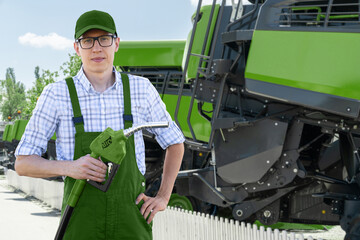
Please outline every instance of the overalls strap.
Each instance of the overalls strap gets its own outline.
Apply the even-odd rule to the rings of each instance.
[[[123,74],[122,72],[121,77],[123,86],[124,102],[124,113],[123,117],[124,121],[124,129],[130,128],[131,127],[133,122],[133,118],[131,112],[131,106],[130,89],[129,78],[127,74]]]
[[[66,78],[66,82],[69,90],[70,96],[71,101],[73,110],[73,116],[74,114],[73,120],[76,132],[77,133],[84,132],[84,122],[80,107],[78,99],[77,92],[75,87],[74,82],[72,77],[68,77],[70,78]]]
[[[73,78],[70,77],[66,79],[66,82],[70,93],[70,97],[72,105],[73,111],[73,116],[74,114],[73,120],[75,127],[77,133],[84,132],[84,122],[79,103],[76,89],[74,83]],[[127,74],[121,74],[122,83],[123,83],[124,105],[124,113],[123,117],[124,123],[124,128],[126,129],[131,127],[133,122],[133,118],[131,112],[131,107],[130,88],[129,79]]]

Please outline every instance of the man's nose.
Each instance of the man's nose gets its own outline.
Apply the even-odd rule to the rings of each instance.
[[[92,49],[94,50],[92,51],[98,51],[102,49],[102,47],[101,47],[98,39],[97,38],[94,42],[94,45]]]

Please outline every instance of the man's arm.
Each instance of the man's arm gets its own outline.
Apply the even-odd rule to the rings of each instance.
[[[105,176],[107,168],[105,164],[101,161],[93,158],[88,155],[82,157],[75,161],[51,161],[43,158],[37,155],[20,155],[16,158],[15,165],[15,169],[17,173],[21,176],[25,176],[43,178],[59,176],[69,176],[76,179],[89,179],[95,181],[101,182],[105,180]]]
[[[184,147],[183,143],[171,145],[167,148],[164,163],[162,180],[160,188],[157,194],[154,198],[146,196],[143,192],[138,196],[136,200],[136,205],[142,200],[144,200],[144,204],[142,206],[140,210],[141,214],[144,216],[145,220],[149,214],[148,223],[152,221],[154,217],[157,212],[165,210],[170,198],[176,178],[180,168],[184,152]]]
[[[102,161],[92,158],[88,155],[78,159],[77,161],[51,161],[40,157],[41,155],[47,147],[48,140],[52,137],[55,131],[59,120],[58,109],[55,107],[59,105],[59,101],[57,98],[57,92],[61,92],[59,87],[54,84],[50,84],[45,87],[37,102],[37,104],[27,125],[21,140],[18,145],[15,154],[17,158],[15,162],[15,168],[18,174],[24,176],[39,177],[69,176],[78,179],[90,179],[96,181],[102,181],[105,176],[106,166]]]
[[[166,152],[164,163],[163,170],[162,182],[158,193],[157,196],[159,196],[167,200],[167,202],[169,201],[173,188],[174,184],[180,168],[182,161],[184,153],[184,146],[182,142],[181,144],[177,144],[169,146]]]

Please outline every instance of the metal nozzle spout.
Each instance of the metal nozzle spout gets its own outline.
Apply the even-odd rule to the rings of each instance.
[[[145,123],[129,128],[124,130],[124,135],[127,137],[131,136],[131,135],[140,130],[148,128],[165,128],[169,126],[169,122],[147,122],[149,123]]]

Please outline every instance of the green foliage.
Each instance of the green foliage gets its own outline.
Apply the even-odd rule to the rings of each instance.
[[[52,72],[49,70],[41,70],[42,72],[40,74],[40,68],[38,65],[34,70],[35,80],[33,87],[25,93],[25,88],[24,84],[16,81],[15,78],[14,68],[8,68],[6,72],[6,80],[0,80],[0,105],[1,103],[0,110],[4,119],[12,120],[21,118],[25,119],[29,119],[31,117],[33,109],[35,108],[38,98],[41,94],[45,86],[56,81],[56,78],[60,76],[58,71]],[[73,54],[69,54],[69,61],[65,62],[60,68],[64,76],[75,76],[81,67],[81,58],[75,53]],[[21,114],[17,113],[20,109]],[[10,119],[7,117],[10,116]]]
[[[40,75],[40,70],[39,66],[36,66],[34,72],[36,81],[35,79],[34,85],[31,89],[27,91],[27,104],[24,108],[23,110],[23,114],[25,118],[29,118],[31,116],[32,112],[36,105],[36,103],[45,86],[46,86],[51,83],[55,82],[56,79],[59,75],[57,71],[53,72],[49,70],[42,70],[42,72]]]
[[[22,118],[18,111],[22,111],[26,104],[25,91],[25,87],[23,83],[16,81],[14,69],[12,68],[7,68],[6,73],[6,80],[0,80],[0,82],[2,89],[1,105],[0,110],[2,114],[3,120],[10,120]]]
[[[75,76],[80,69],[82,64],[81,59],[76,53],[72,54],[68,54],[69,58],[70,58],[68,62],[63,63],[63,64],[60,68],[60,69],[65,77],[71,76]]]

